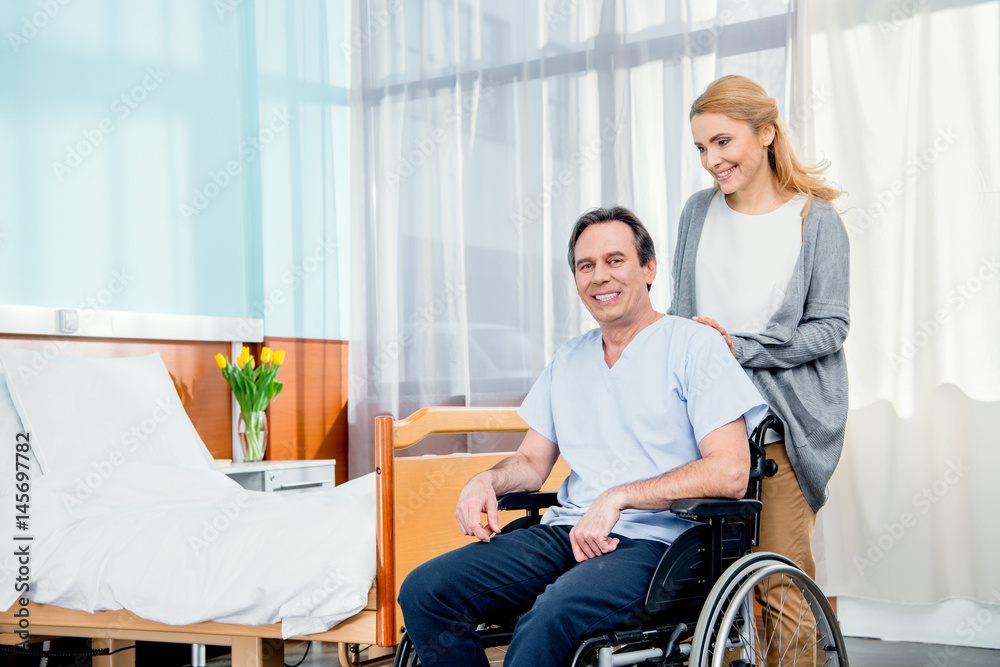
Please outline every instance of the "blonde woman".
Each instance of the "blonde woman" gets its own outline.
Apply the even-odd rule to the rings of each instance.
[[[848,385],[843,343],[849,331],[849,245],[845,228],[832,203],[841,193],[822,179],[822,168],[807,168],[796,158],[774,99],[757,83],[743,76],[725,76],[713,82],[693,104],[690,115],[693,138],[705,169],[712,175],[715,186],[692,195],[683,209],[673,267],[673,290],[670,314],[687,317],[716,328],[784,427],[784,436],[766,445],[767,455],[778,463],[779,473],[764,483],[760,549],[791,557],[810,577],[815,577],[815,562],[811,549],[816,513],[827,500],[827,484],[840,458],[847,412]],[[790,656],[812,651],[812,632],[799,626],[798,590],[757,590],[767,624],[781,623],[781,645],[770,646],[767,664],[813,665],[811,655],[792,660]]]

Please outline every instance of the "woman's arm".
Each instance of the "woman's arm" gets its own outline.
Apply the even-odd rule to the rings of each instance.
[[[834,209],[813,205],[810,217],[816,216],[816,237],[813,252],[812,270],[802,318],[787,341],[776,341],[765,332],[758,334],[731,335],[734,354],[742,366],[752,368],[791,368],[836,352],[842,347],[850,328],[849,311],[849,240],[844,226]]]
[[[694,293],[693,275],[694,263],[689,255],[697,252],[697,241],[690,247],[692,234],[700,237],[700,229],[715,191],[714,187],[696,193],[687,200],[679,220],[677,242],[671,267],[672,287],[672,298],[666,314],[675,316],[686,317],[693,315]]]
[[[835,352],[841,348],[849,330],[849,319],[845,317],[829,317],[802,323],[796,328],[791,338],[786,343],[763,343],[747,336],[731,335],[735,355],[741,366],[748,368],[791,368],[817,359]]]
[[[686,205],[682,212],[680,222],[678,228],[678,237],[671,266],[671,277],[672,291],[670,304],[666,311],[667,315],[678,316],[678,308],[680,300],[680,289],[683,257],[684,249],[686,245],[687,237],[687,231],[689,223],[689,205]]]

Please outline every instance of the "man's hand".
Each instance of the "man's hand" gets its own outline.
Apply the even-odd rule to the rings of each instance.
[[[473,477],[461,491],[455,515],[463,534],[473,536],[484,542],[489,542],[492,535],[500,532],[497,496],[515,492],[528,492],[537,491],[548,476],[559,455],[558,447],[553,442],[529,428],[517,452],[511,456],[500,461],[491,469]],[[481,513],[488,515],[485,526],[481,522]]]
[[[483,542],[489,542],[492,535],[498,533],[500,529],[498,518],[498,503],[496,494],[488,471],[473,477],[462,490],[457,504],[455,516],[464,535],[474,536]],[[488,522],[485,526],[481,524],[481,513],[486,513]]]
[[[577,524],[570,531],[570,540],[576,562],[581,562],[615,550],[619,542],[618,538],[608,537],[620,516],[620,504],[616,490],[612,488],[602,494],[587,511]]]

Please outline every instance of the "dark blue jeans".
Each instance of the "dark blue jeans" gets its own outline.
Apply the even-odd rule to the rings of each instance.
[[[403,583],[399,597],[407,630],[423,665],[437,667],[451,665],[466,667],[489,665],[474,628],[482,622],[526,612],[518,622],[504,664],[519,667],[539,666],[554,667],[566,663],[577,641],[586,634],[634,623],[641,613],[649,582],[666,546],[659,542],[621,538],[616,551],[579,563],[575,562],[569,540],[569,527],[535,526],[493,537],[489,543],[473,543],[434,559],[413,570]]]

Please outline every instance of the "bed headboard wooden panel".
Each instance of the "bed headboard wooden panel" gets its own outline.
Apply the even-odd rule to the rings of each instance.
[[[402,581],[418,565],[438,555],[472,542],[475,538],[462,535],[454,518],[455,504],[462,488],[473,475],[491,467],[512,453],[504,452],[442,456],[395,458],[395,450],[405,448],[433,433],[522,432],[529,428],[512,407],[435,407],[422,409],[405,419],[394,421],[390,414],[375,418],[375,432],[377,461],[376,476],[378,513],[377,540],[377,582],[378,606],[377,639],[380,646],[397,645],[401,636],[402,613],[396,601]],[[560,456],[541,489],[555,492],[571,470]],[[501,517],[501,525],[512,519]]]
[[[268,458],[274,460],[319,459],[336,459],[336,484],[346,483],[348,476],[348,436],[347,413],[348,385],[348,345],[346,341],[265,337],[264,344],[273,350],[280,349],[287,352],[279,377],[284,386],[280,397],[268,406],[269,433]]]
[[[232,425],[230,392],[213,358],[215,354],[222,353],[229,358],[231,351],[229,342],[201,341],[177,341],[8,334],[0,334],[0,346],[39,350],[44,353],[74,356],[105,357],[139,356],[159,352],[172,378],[183,405],[204,443],[215,458],[228,459],[232,456]]]

